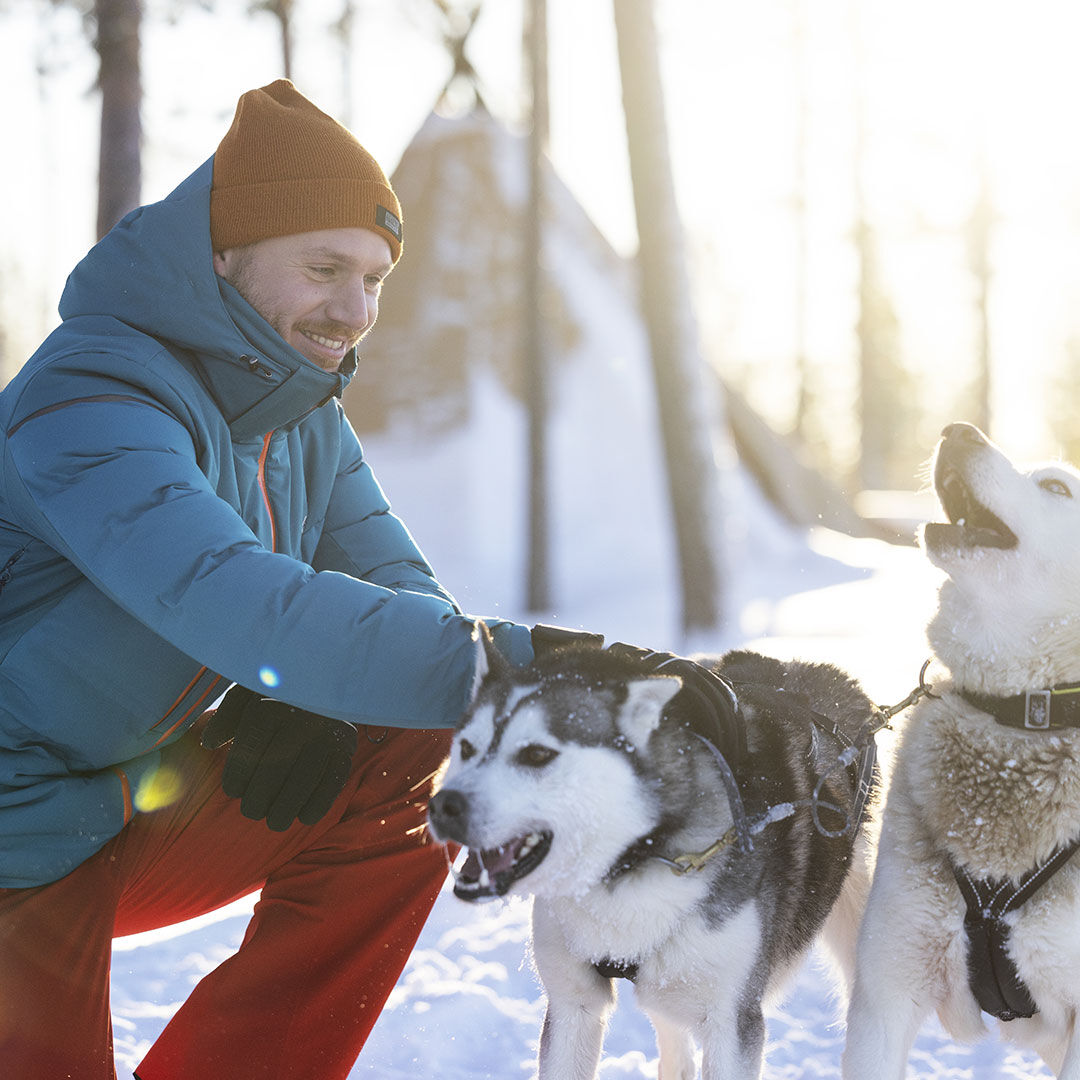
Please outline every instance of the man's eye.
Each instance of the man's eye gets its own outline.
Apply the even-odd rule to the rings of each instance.
[[[308,268],[313,275],[323,278],[328,278],[334,275],[334,268],[329,266],[312,266]]]
[[[368,291],[376,294],[380,293],[383,285],[383,279],[376,276],[370,276],[365,279],[365,286]]]

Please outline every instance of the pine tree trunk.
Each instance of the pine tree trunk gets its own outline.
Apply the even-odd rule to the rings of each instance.
[[[292,80],[293,58],[293,14],[294,4],[293,0],[275,0],[270,9],[279,21],[282,56],[282,71],[284,78]]]
[[[975,282],[976,334],[976,363],[973,384],[972,421],[984,431],[990,432],[993,415],[992,400],[992,361],[990,319],[990,298],[992,271],[990,254],[994,221],[994,211],[988,166],[983,152],[980,156],[979,169],[980,188],[968,227],[968,246],[969,266]]]
[[[95,46],[99,56],[99,86],[102,94],[99,156],[97,233],[98,239],[141,201],[141,113],[142,91],[140,61],[140,36],[143,0],[94,0],[94,10],[97,27]]]
[[[721,624],[723,588],[721,558],[720,480],[716,442],[720,434],[715,394],[706,379],[686,266],[685,241],[674,193],[652,0],[613,0],[639,245],[638,257],[642,307],[649,336],[679,563],[683,624],[686,632],[716,628]]]
[[[524,222],[523,329],[524,384],[528,416],[528,481],[527,606],[532,612],[550,609],[548,481],[547,477],[548,367],[542,307],[545,284],[543,249],[544,198],[543,181],[548,132],[547,40],[547,0],[528,0],[527,61],[531,85],[531,124],[528,145],[529,192]]]

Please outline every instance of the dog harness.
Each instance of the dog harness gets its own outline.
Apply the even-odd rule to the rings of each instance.
[[[743,852],[753,850],[752,837],[769,825],[792,815],[799,808],[809,808],[816,828],[823,836],[838,837],[857,830],[863,818],[866,803],[877,779],[875,733],[902,704],[891,710],[880,710],[884,723],[869,723],[854,741],[829,718],[809,708],[797,696],[778,689],[753,684],[757,698],[782,702],[785,709],[802,714],[809,723],[837,740],[844,748],[835,765],[820,777],[811,799],[769,806],[753,817],[746,811],[736,773],[746,754],[745,716],[739,704],[738,690],[750,684],[736,684],[712,672],[706,672],[722,686],[722,695],[735,707],[729,711],[703,707],[702,698],[714,696],[716,691],[702,693],[700,674],[696,680],[695,704],[698,717],[723,715],[725,722],[704,734],[700,720],[689,723],[689,733],[705,745],[718,767],[735,823],[705,852],[682,854],[671,860],[655,854],[660,839],[675,823],[666,823],[625,850],[605,878],[608,883],[650,858],[666,863],[678,875],[700,870],[713,855],[736,843]],[[852,783],[853,805],[849,813],[822,798],[822,790],[828,777],[841,768],[848,772]],[[638,963],[605,957],[591,965],[602,978],[623,978],[633,982],[638,975]],[[823,809],[845,818],[843,827],[829,830],[819,816]],[[667,673],[677,666],[665,659],[662,667]]]
[[[1007,880],[975,879],[962,867],[952,863],[952,870],[967,906],[964,925],[968,943],[967,955],[969,986],[982,1010],[1003,1021],[1032,1017],[1038,1010],[1008,951],[1009,928],[1003,917],[1021,906],[1068,861],[1080,846],[1080,837],[1055,850],[1046,862],[1027,873],[1016,883]]]
[[[953,863],[951,868],[966,904],[965,925],[969,987],[982,1010],[1003,1021],[1032,1017],[1038,1009],[1008,950],[1009,929],[1004,916],[1020,907],[1062,867],[1080,847],[1079,837],[1056,849],[1046,861],[1023,876],[1017,881],[973,878],[963,867]],[[1000,697],[964,690],[959,691],[961,697],[1005,726],[1021,730],[1040,731],[1080,728],[1080,683],[1070,683],[1047,689]]]

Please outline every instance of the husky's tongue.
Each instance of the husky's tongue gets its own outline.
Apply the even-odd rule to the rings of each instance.
[[[461,869],[461,876],[469,881],[479,880],[485,873],[492,875],[504,872],[513,865],[515,858],[515,849],[521,841],[516,844],[509,844],[493,849],[487,849],[480,851],[469,849],[466,860]]]

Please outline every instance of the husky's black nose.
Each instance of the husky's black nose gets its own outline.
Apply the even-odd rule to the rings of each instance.
[[[451,788],[442,790],[436,793],[429,802],[428,812],[429,820],[441,840],[453,840],[464,844],[467,832],[469,807],[467,797],[461,792]]]
[[[976,445],[985,443],[987,440],[985,435],[975,425],[965,422],[952,422],[942,430],[941,436],[943,440]]]

